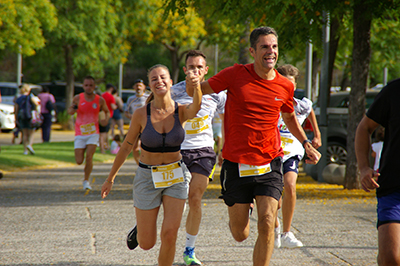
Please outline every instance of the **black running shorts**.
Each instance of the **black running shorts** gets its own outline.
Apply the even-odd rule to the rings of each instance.
[[[282,194],[283,188],[282,159],[280,156],[271,161],[271,172],[266,174],[257,176],[241,177],[239,175],[238,163],[236,163],[226,160],[224,160],[221,170],[221,181],[223,198],[226,205],[232,206],[236,203],[252,203],[254,198],[259,195],[272,197],[279,201]]]

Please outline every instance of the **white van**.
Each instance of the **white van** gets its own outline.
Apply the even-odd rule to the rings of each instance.
[[[1,103],[14,105],[14,99],[18,92],[18,86],[16,82],[0,82],[1,102]],[[42,90],[42,86],[34,84],[28,84],[32,89],[32,91],[35,95]]]

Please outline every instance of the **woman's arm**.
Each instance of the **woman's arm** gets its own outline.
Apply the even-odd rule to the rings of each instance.
[[[141,124],[143,115],[145,116],[144,107],[137,109],[134,113],[132,117],[131,124],[125,139],[122,144],[117,154],[110,172],[108,177],[105,181],[103,185],[101,191],[101,195],[104,199],[110,192],[116,176],[120,168],[121,168],[127,157],[132,151],[133,146],[136,142],[138,138],[142,128]]]
[[[189,79],[193,87],[193,102],[185,107],[182,122],[195,117],[198,111],[200,110],[202,98],[202,91],[201,89],[199,76],[194,74],[191,70],[187,71],[187,80]]]

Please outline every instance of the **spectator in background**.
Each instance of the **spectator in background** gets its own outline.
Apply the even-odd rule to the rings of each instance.
[[[120,137],[122,138],[124,135],[124,131],[123,126],[124,124],[122,116],[123,110],[123,102],[121,98],[121,97],[118,96],[118,92],[116,89],[114,94],[113,94],[117,107],[114,111],[114,113],[111,120],[111,135],[113,139],[115,136],[115,125],[117,125],[120,132]]]
[[[40,100],[41,104],[41,113],[43,117],[43,122],[41,126],[42,132],[42,141],[44,142],[48,142],[50,141],[50,137],[52,122],[52,111],[55,110],[55,99],[53,95],[49,92],[49,88],[47,86],[43,86],[42,91],[38,96]]]
[[[28,155],[28,150],[30,154],[34,155],[35,153],[32,147],[33,139],[33,129],[31,125],[31,111],[33,107],[33,104],[31,100],[31,89],[29,85],[25,84],[20,87],[20,96],[16,99],[15,104],[15,120],[18,127],[22,132],[22,136],[24,148],[23,155]]]
[[[111,84],[107,84],[106,86],[106,90],[102,95],[105,101],[110,113],[110,117],[112,117],[115,109],[117,109],[117,106],[113,95],[116,91],[115,87]],[[107,150],[109,146],[108,143],[108,132],[110,128],[111,119],[108,119],[108,124],[104,126],[100,124],[99,128],[100,132],[100,140],[99,138],[100,152],[105,154],[105,150]]]
[[[122,144],[121,141],[120,135],[116,135],[113,137],[113,141],[111,142],[111,146],[110,150],[111,154],[117,154]]]
[[[135,110],[145,105],[146,101],[149,96],[150,95],[145,92],[146,87],[142,79],[137,79],[134,83],[133,88],[135,89],[136,93],[136,94],[128,98],[126,106],[125,115],[125,116],[131,120],[133,114]],[[139,164],[140,148],[140,140],[138,137],[138,139],[133,145],[133,156],[135,160],[136,163]]]

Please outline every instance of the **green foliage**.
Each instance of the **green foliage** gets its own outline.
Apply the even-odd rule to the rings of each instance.
[[[6,47],[16,52],[20,52],[25,55],[31,55],[35,54],[35,50],[45,47],[45,39],[43,36],[43,30],[52,30],[57,24],[56,11],[52,3],[48,0],[37,0],[33,1],[29,0],[22,0],[18,1],[14,0],[2,0],[0,3],[0,51]]]

